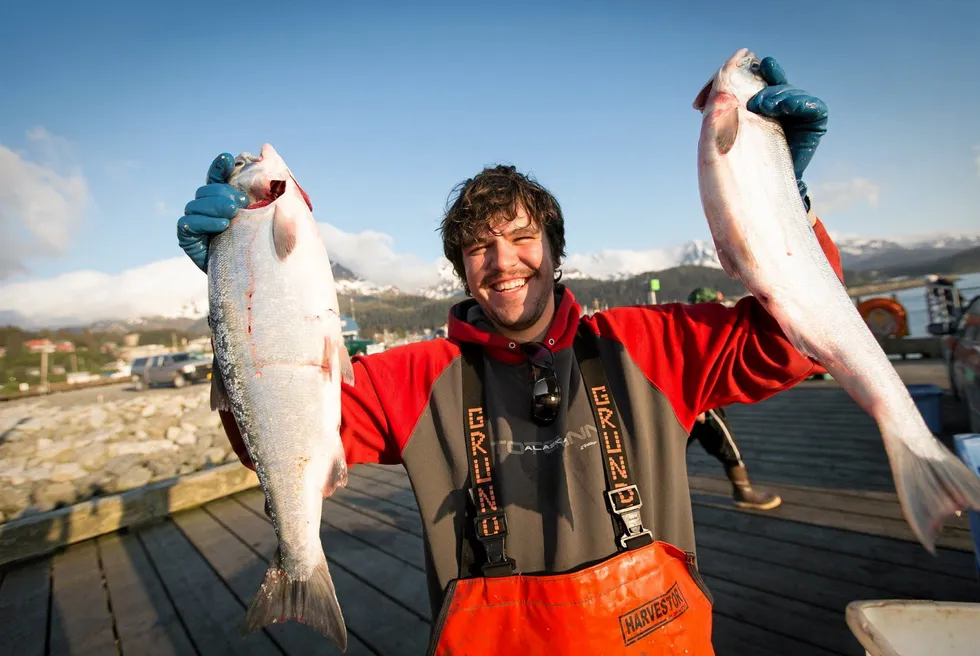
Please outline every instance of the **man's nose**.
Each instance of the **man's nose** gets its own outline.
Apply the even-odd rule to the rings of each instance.
[[[506,271],[512,268],[519,263],[519,259],[516,247],[502,239],[492,250],[493,256],[492,264],[496,270]]]

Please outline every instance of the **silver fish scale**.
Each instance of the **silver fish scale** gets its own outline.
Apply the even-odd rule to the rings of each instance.
[[[770,259],[762,267],[744,267],[738,271],[745,284],[753,290],[800,350],[813,355],[843,384],[845,378],[862,379],[850,388],[858,392],[860,405],[876,417],[895,424],[896,433],[910,437],[909,445],[918,455],[936,454],[938,443],[933,439],[914,403],[907,394],[895,394],[894,390],[904,390],[904,385],[864,322],[814,236],[796,185],[792,162],[783,131],[774,120],[761,118],[740,107],[740,127],[736,145],[727,156],[734,171],[752,171],[751,175],[737,175],[737,190],[742,208],[756,208],[756,212],[738,211],[735,216],[752,217],[740,226],[750,252],[766,254]]]
[[[275,254],[272,233],[274,205],[240,213],[226,230],[211,241],[209,267],[210,316],[215,343],[215,360],[239,423],[239,427],[266,494],[279,539],[283,567],[289,575],[304,579],[323,556],[319,535],[323,491],[329,473],[346,472],[343,448],[339,435],[339,362],[331,378],[321,366],[328,340],[343,348],[336,295],[329,261],[311,213],[298,198],[283,196],[274,204],[287,207],[297,216],[297,245],[284,263]]]

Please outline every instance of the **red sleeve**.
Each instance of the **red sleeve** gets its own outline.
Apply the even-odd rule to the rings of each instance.
[[[352,358],[355,384],[351,387],[341,382],[341,402],[342,406],[341,437],[345,449],[348,466],[364,463],[400,464],[402,451],[427,404],[433,383],[458,353],[458,349],[446,340],[433,340],[394,348],[380,353]],[[222,422],[233,449],[245,466],[254,470],[233,414],[220,411]]]
[[[731,308],[715,303],[621,307],[598,313],[586,320],[598,334],[619,341],[650,382],[669,399],[682,426],[689,431],[697,415],[706,410],[736,403],[756,403],[790,387],[823,369],[812,360],[800,354],[788,340],[777,322],[754,297],[746,297]],[[838,276],[843,279],[839,253],[819,219],[814,227],[819,242]]]

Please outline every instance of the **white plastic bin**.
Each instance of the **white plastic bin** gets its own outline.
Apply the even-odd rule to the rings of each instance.
[[[846,609],[846,621],[852,632],[865,649],[868,656],[975,656],[980,653],[980,603],[946,602],[911,600],[870,600],[850,602]]]

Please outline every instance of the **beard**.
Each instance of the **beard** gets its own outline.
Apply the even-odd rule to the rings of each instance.
[[[540,320],[547,308],[549,297],[553,290],[550,284],[546,290],[536,292],[539,296],[531,297],[532,290],[540,286],[543,279],[541,270],[524,269],[495,276],[483,287],[489,289],[496,281],[510,277],[527,277],[528,295],[525,300],[526,306],[524,310],[516,320],[509,320],[497,313],[494,307],[489,303],[483,307],[484,313],[494,324],[509,331],[518,332],[531,328]]]

